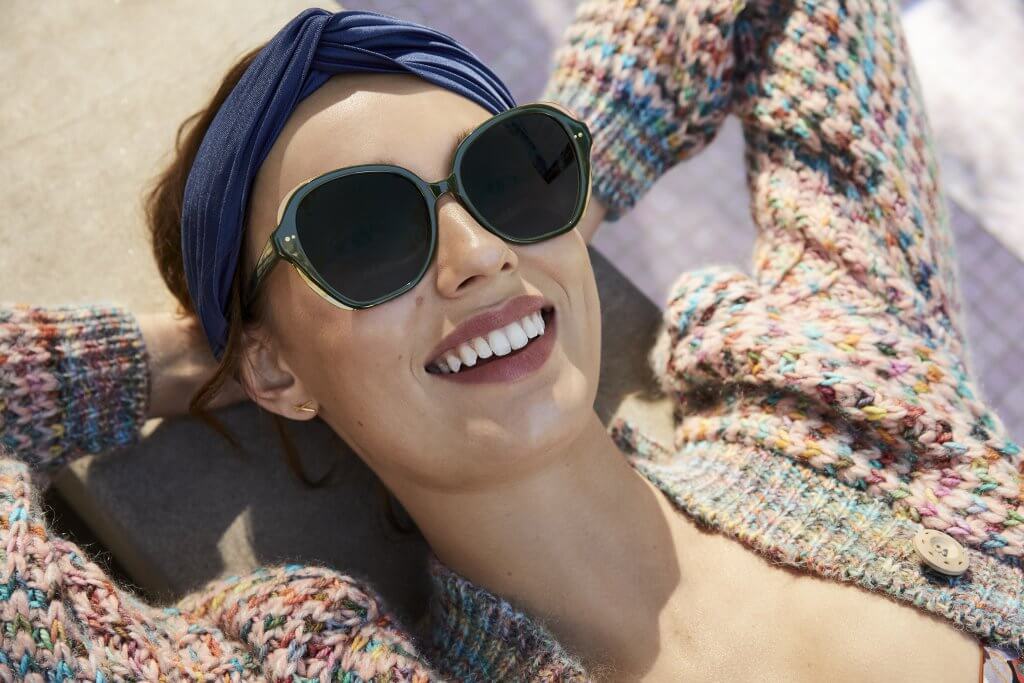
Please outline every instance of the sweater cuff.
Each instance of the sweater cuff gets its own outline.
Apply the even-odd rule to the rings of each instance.
[[[434,554],[428,555],[428,571],[432,588],[429,610],[432,635],[430,646],[434,661],[439,662],[444,676],[453,680],[496,681],[559,681],[565,683],[583,683],[591,680],[579,659],[562,648],[548,628],[502,598],[474,584],[442,563]]]
[[[147,416],[150,384],[146,351],[140,328],[134,316],[121,308],[100,306],[42,308],[19,305],[0,311],[0,444],[36,470],[52,472],[83,454],[96,454],[136,442]]]
[[[671,148],[672,134],[680,127],[667,120],[664,112],[650,106],[650,98],[633,98],[624,83],[603,85],[581,80],[582,75],[558,72],[540,99],[555,102],[567,108],[588,125],[593,137],[591,157],[592,192],[607,208],[605,221],[614,222],[630,211],[664,172],[673,165],[676,154]]]
[[[554,55],[552,73],[541,97],[570,109],[589,126],[594,139],[592,151],[593,193],[609,208],[605,220],[615,221],[628,212],[664,173],[681,160],[690,157],[710,142],[730,109],[733,73],[733,25],[744,4],[743,0],[704,0],[697,2],[595,0],[581,4]]]

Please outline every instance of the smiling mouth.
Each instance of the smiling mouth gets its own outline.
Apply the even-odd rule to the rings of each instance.
[[[468,382],[510,381],[521,377],[540,367],[550,354],[555,339],[555,313],[553,307],[545,307],[503,327],[473,338],[441,354],[425,367],[427,372],[440,378]]]

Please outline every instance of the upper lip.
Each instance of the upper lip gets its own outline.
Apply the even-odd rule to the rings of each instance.
[[[461,344],[479,336],[486,338],[487,333],[505,326],[546,307],[546,301],[544,297],[537,295],[521,295],[509,299],[502,304],[477,314],[460,323],[433,348],[427,360],[428,365],[445,352],[458,347]]]

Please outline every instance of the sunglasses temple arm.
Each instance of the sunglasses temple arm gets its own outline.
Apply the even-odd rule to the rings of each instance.
[[[249,280],[245,296],[243,300],[243,308],[247,309],[251,306],[255,299],[263,280],[280,258],[280,256],[274,244],[273,238],[269,239],[258,260],[253,273]]]

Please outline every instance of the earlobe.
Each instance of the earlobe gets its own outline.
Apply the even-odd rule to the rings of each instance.
[[[318,409],[316,401],[310,397],[309,393],[301,381],[293,373],[273,342],[246,335],[239,366],[239,374],[242,385],[252,401],[264,409],[290,419],[307,420],[316,416]]]
[[[318,410],[313,401],[312,400],[308,400],[302,403],[298,403],[293,406],[294,409],[300,412],[315,415],[317,414]]]

